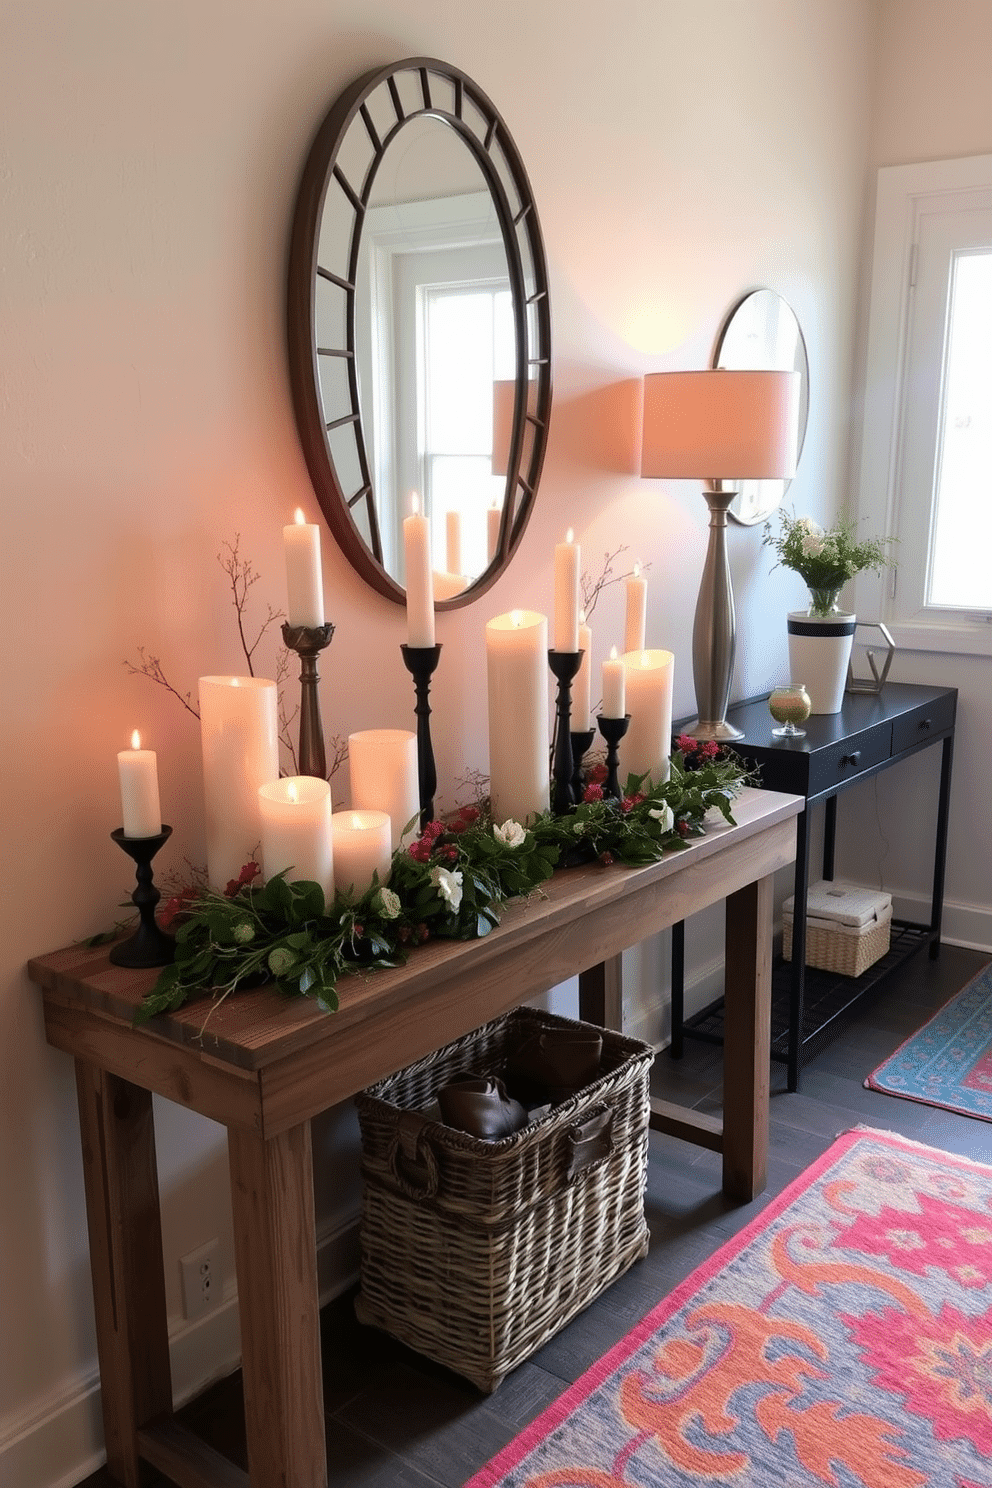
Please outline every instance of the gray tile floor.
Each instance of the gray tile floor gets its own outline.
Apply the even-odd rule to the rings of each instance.
[[[784,1065],[772,1065],[771,1137],[768,1188],[750,1204],[734,1205],[721,1195],[719,1155],[652,1133],[646,1205],[651,1235],[650,1254],[485,1399],[469,1384],[354,1321],[350,1295],[331,1303],[323,1314],[325,1399],[330,1484],[348,1488],[458,1488],[690,1272],[743,1225],[827,1148],[837,1134],[859,1124],[896,1131],[928,1144],[992,1164],[992,1125],[863,1089],[866,1075],[969,980],[989,957],[946,945],[935,963],[922,952],[871,993],[843,1020],[832,1040],[804,1071],[799,1093],[787,1093]],[[681,1063],[659,1055],[653,1073],[654,1093],[711,1111],[720,1109],[721,1050],[689,1039]],[[235,1375],[183,1410],[187,1424],[245,1466],[239,1377]],[[109,1475],[100,1471],[79,1488],[113,1488]],[[149,1488],[164,1488],[166,1480],[149,1474]]]

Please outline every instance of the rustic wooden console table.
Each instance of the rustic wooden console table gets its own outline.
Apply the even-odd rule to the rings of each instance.
[[[659,863],[638,869],[593,865],[558,873],[543,892],[509,904],[501,926],[480,942],[436,942],[416,951],[404,968],[344,980],[339,1013],[325,1016],[312,1003],[263,990],[238,994],[213,1011],[201,1035],[208,1004],[199,1003],[135,1029],[131,1019],[155,974],[113,967],[103,951],[70,948],[32,960],[29,974],[43,988],[47,1037],[75,1058],[106,1443],[110,1473],[128,1488],[138,1488],[144,1460],[185,1488],[319,1488],[327,1484],[318,1323],[318,1296],[310,1123],[313,1116],[388,1074],[579,973],[582,1014],[619,1025],[619,956],[623,949],[719,900],[727,900],[724,1123],[655,1101],[651,1124],[723,1153],[723,1189],[736,1199],[749,1200],[766,1186],[773,874],[794,858],[800,798],[748,789],[735,808],[737,827],[720,826]],[[174,1420],[151,1092],[193,1109],[227,1126],[250,1470],[246,1475]]]

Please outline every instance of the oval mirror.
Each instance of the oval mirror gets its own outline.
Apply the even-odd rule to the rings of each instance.
[[[287,332],[292,395],[299,434],[316,496],[338,544],[362,577],[387,598],[404,601],[402,525],[415,491],[431,519],[436,598],[440,609],[467,603],[491,585],[519,543],[533,504],[545,452],[551,401],[550,320],[546,264],[536,209],[521,161],[504,122],[484,93],[460,70],[431,58],[412,58],[364,75],[342,94],[321,124],[306,163],[295,210],[290,249]]]
[[[802,451],[808,418],[809,400],[809,369],[805,342],[796,316],[785,300],[774,291],[761,288],[744,296],[730,311],[718,337],[712,363],[713,367],[743,370],[794,370],[800,372],[800,392],[798,454]],[[742,525],[753,525],[766,519],[780,504],[791,482],[781,480],[750,480],[722,483],[726,488],[737,486],[737,493],[728,514]]]

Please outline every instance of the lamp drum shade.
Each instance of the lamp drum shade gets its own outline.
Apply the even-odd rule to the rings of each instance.
[[[797,371],[710,369],[699,371],[650,373],[645,377],[641,476],[707,480],[791,478],[797,465],[801,379]]]

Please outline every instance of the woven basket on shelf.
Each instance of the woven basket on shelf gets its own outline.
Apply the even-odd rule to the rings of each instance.
[[[891,905],[880,912],[878,919],[862,927],[852,927],[840,924],[827,925],[815,924],[807,917],[805,965],[852,977],[858,976],[889,952],[892,912]],[[783,956],[786,961],[791,960],[793,925],[793,915],[786,912],[783,916]]]
[[[604,1029],[600,1075],[585,1088],[519,1132],[494,1143],[480,1140],[417,1113],[431,1109],[436,1090],[461,1072],[504,1075],[510,1054],[540,1027],[578,1028],[584,1026],[536,1009],[518,1008],[356,1096],[362,1135],[363,1176],[361,1289],[355,1303],[357,1316],[489,1391],[647,1251],[649,1237],[644,1217],[649,1109],[648,1078],[654,1051],[647,1045]],[[605,1111],[609,1142],[583,1142]]]

